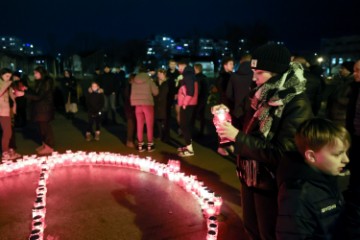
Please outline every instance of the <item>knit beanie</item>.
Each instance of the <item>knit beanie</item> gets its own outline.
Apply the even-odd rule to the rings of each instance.
[[[353,73],[354,69],[353,70],[355,62],[351,61],[347,61],[343,63],[342,62],[341,67],[342,67],[346,69],[350,72]]]
[[[273,44],[268,44],[261,46],[255,50],[252,56],[251,65],[252,69],[257,69],[271,72],[281,74],[288,70],[290,65],[291,55],[290,51],[286,47],[282,45],[275,44],[271,43]]]

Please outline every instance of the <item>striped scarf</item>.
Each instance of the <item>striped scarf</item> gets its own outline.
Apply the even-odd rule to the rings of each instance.
[[[271,139],[275,135],[271,131],[272,124],[275,119],[280,119],[287,103],[291,101],[293,97],[305,91],[306,80],[303,75],[303,67],[297,63],[291,63],[289,70],[282,75],[273,77],[262,85],[254,89],[254,93],[251,99],[251,106],[255,111],[252,121],[253,123],[256,118],[259,121],[260,131],[266,139]],[[249,130],[252,124],[248,124],[247,131]]]

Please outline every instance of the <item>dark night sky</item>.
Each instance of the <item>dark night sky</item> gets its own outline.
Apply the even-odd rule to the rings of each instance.
[[[75,34],[83,32],[95,33],[104,38],[114,37],[123,40],[137,38],[145,38],[153,34],[166,33],[176,37],[188,37],[196,33],[210,33],[216,35],[227,24],[237,24],[243,26],[252,26],[257,23],[266,24],[272,29],[272,36],[278,40],[284,40],[286,45],[294,49],[317,49],[320,43],[320,38],[335,37],[346,35],[360,34],[360,20],[356,15],[355,0],[330,1],[319,0],[285,1],[257,0],[192,0],[172,1],[159,0],[155,1],[141,0],[96,1],[82,0],[65,0],[59,1],[39,0],[35,1],[27,0],[5,0],[1,5],[0,35],[11,35],[18,36],[26,40],[46,45],[50,36],[56,39],[57,46],[65,45]]]

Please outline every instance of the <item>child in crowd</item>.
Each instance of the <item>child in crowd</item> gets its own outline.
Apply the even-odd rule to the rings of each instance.
[[[283,174],[279,174],[278,183],[279,188],[278,199],[278,211],[276,235],[278,240],[305,239],[336,239],[342,229],[340,217],[344,211],[344,203],[342,195],[338,188],[337,178],[349,161],[347,154],[350,144],[350,136],[345,128],[328,120],[319,118],[314,118],[304,122],[298,129],[295,135],[295,139],[296,145],[300,154],[294,153],[293,160],[281,164],[279,170]]]
[[[159,139],[160,137],[161,141],[168,142],[170,137],[169,134],[169,128],[167,125],[167,120],[170,116],[167,115],[168,112],[167,109],[168,104],[167,104],[169,89],[169,87],[166,75],[166,70],[164,69],[159,69],[157,72],[157,80],[156,85],[157,85],[159,89],[159,93],[158,95],[154,97],[155,107],[155,118]]]
[[[86,101],[88,112],[88,125],[86,133],[86,141],[91,141],[92,137],[93,127],[94,122],[95,124],[95,140],[98,141],[100,140],[100,130],[101,112],[102,108],[103,110],[105,100],[104,99],[104,93],[97,82],[93,82],[92,81],[90,89],[89,87],[89,92],[86,97]]]

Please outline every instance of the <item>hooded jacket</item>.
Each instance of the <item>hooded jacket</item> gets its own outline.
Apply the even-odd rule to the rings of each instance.
[[[194,69],[187,65],[182,74],[182,79],[180,82],[180,87],[178,93],[178,105],[181,106],[189,106],[187,105],[193,106],[197,105],[198,101],[198,83],[195,76]]]
[[[250,92],[250,88],[252,81],[253,76],[253,72],[250,66],[250,62],[243,62],[239,67],[238,71],[231,75],[229,82],[227,86],[226,93],[227,98],[231,100],[234,104],[234,106],[231,110],[232,115],[238,118],[244,115],[244,108],[245,100],[248,96]]]
[[[285,161],[280,164],[279,171],[281,171],[278,180],[279,191],[278,196],[278,212],[276,232],[276,236],[278,240],[323,239],[338,239],[338,234],[342,232],[343,226],[341,225],[342,215],[344,208],[344,201],[341,193],[338,188],[337,177],[328,175],[312,168],[306,164],[299,153],[294,153],[290,161]]]
[[[135,76],[133,83],[131,85],[131,92],[130,101],[132,106],[141,105],[149,105],[153,106],[154,104],[153,96],[154,96],[158,95],[159,91],[158,87],[156,85],[147,73],[140,73]]]

